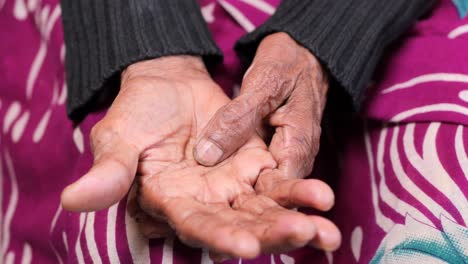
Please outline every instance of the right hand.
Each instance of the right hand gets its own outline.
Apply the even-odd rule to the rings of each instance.
[[[149,161],[159,161],[152,163],[153,170],[165,168],[172,160],[181,160],[188,154],[184,146],[191,143],[191,135],[197,128],[197,122],[204,122],[204,116],[197,116],[195,110],[200,113],[208,112],[207,108],[211,106],[210,99],[216,96],[224,96],[223,92],[210,78],[201,59],[196,57],[186,56],[173,56],[135,63],[127,68],[122,74],[121,88],[118,95],[104,118],[94,126],[91,132],[91,147],[94,157],[94,163],[90,171],[62,192],[62,203],[64,208],[73,211],[94,211],[106,208],[116,203],[126,195],[135,177],[138,167],[143,170]],[[227,102],[229,98],[224,98],[223,103]]]

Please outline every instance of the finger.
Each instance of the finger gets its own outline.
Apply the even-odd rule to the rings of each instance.
[[[311,241],[310,245],[318,249],[321,249],[329,252],[337,250],[340,247],[342,240],[341,234],[337,226],[330,221],[322,217],[316,216],[308,216],[314,222],[317,227],[317,234],[315,238]]]
[[[77,181],[66,188],[63,192],[61,198],[62,204],[65,209],[73,211],[97,211],[109,207],[119,201],[126,195],[135,177],[139,153],[137,149],[118,136],[114,133],[100,130],[100,132],[92,132],[92,137],[95,161],[91,169]]]
[[[295,88],[285,105],[276,111],[270,118],[270,122],[272,126],[276,127],[276,132],[273,137],[270,146],[270,150],[275,158],[279,162],[279,167],[283,172],[287,178],[303,178],[309,175],[312,171],[315,159],[319,149],[321,129],[321,123],[322,115],[326,100],[325,98],[328,85],[326,79],[317,77],[313,73],[309,74],[302,74],[297,81]]]
[[[260,242],[262,249],[262,253],[273,253],[284,252],[305,246],[312,241],[316,234],[316,228],[314,222],[302,213],[291,210],[287,210],[279,206],[269,198],[262,196],[252,196],[249,198],[240,198],[234,203],[233,208],[250,213],[255,216],[254,221],[248,221],[243,224],[244,229],[256,235]]]
[[[210,249],[219,253],[242,258],[251,259],[257,257],[260,253],[260,246],[258,240],[250,233],[240,228],[234,224],[234,218],[229,221],[226,220],[227,211],[232,211],[232,209],[225,205],[204,205],[189,199],[174,198],[166,202],[163,210],[170,221],[171,225],[177,232],[179,238],[187,244]]]
[[[194,156],[199,163],[206,166],[213,166],[228,157],[247,141],[251,136],[260,126],[262,119],[275,110],[286,100],[291,92],[294,82],[285,71],[281,64],[254,62],[244,79],[241,90],[241,95],[217,111],[217,112],[199,136],[194,151]]]
[[[313,125],[312,117],[304,118],[303,122],[297,121],[298,117],[293,117],[291,112],[285,113],[290,107],[280,109],[273,117],[271,123],[276,128],[269,147],[270,151],[279,165],[278,167],[285,178],[291,179],[306,178],[312,171],[316,154],[318,153],[320,132],[320,127]],[[280,117],[282,122],[277,121]],[[315,126],[315,131],[313,131]]]
[[[255,187],[257,192],[270,198],[282,206],[287,208],[308,207],[323,211],[328,211],[334,206],[334,194],[331,188],[325,183],[319,180],[313,179],[285,179],[281,176],[281,172],[277,170],[269,170],[263,172],[259,177]]]
[[[279,209],[277,212],[270,214],[275,217],[271,224],[268,227],[260,236],[260,240],[262,245],[262,252],[269,253],[276,253],[285,252],[303,247],[309,243],[313,239],[316,234],[316,228],[313,222],[309,220],[306,216],[291,210]],[[264,219],[270,216],[262,216]]]

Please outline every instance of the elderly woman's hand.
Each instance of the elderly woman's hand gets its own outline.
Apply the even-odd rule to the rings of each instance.
[[[204,98],[207,102],[213,94],[223,94],[222,90],[213,82],[206,70],[201,58],[189,56],[175,56],[160,58],[136,63],[128,67],[122,74],[121,88],[118,95],[104,118],[94,126],[91,132],[91,146],[94,157],[94,163],[90,171],[79,180],[65,189],[62,195],[62,203],[65,209],[77,211],[93,211],[107,208],[122,199],[127,193],[135,177],[138,166],[143,166],[150,160],[182,159],[186,154],[183,147],[190,142],[188,140],[196,127],[194,109],[204,110],[206,101],[194,100],[194,91],[199,98]]]
[[[209,249],[211,258],[218,261],[227,258],[253,258],[259,255],[274,252],[286,252],[309,244],[324,243],[316,227],[322,225],[324,218],[306,215],[283,207],[269,197],[257,194],[254,189],[255,182],[262,171],[275,168],[276,164],[263,141],[255,135],[249,141],[230,157],[216,166],[208,167],[199,165],[190,154],[179,160],[166,160],[167,164],[166,168],[152,167],[152,162],[158,163],[158,160],[149,160],[142,170],[139,179],[138,202],[145,213],[138,212],[138,208],[131,213],[139,218],[140,227],[149,238],[158,238],[170,235],[169,230],[163,227],[163,222],[167,221],[181,240],[187,244],[196,247],[204,247]],[[315,192],[321,192],[332,201],[333,194],[330,189],[320,190],[325,187],[319,184],[315,185]],[[311,199],[317,209],[325,206],[320,198],[311,193]],[[190,153],[194,145],[187,145],[186,150]]]
[[[278,168],[262,172],[256,184],[256,190],[287,207],[306,206],[312,206],[310,198],[316,187],[316,181],[312,180],[305,181],[299,180],[309,175],[313,168],[315,157],[318,151],[320,138],[322,113],[325,106],[328,87],[328,79],[321,65],[312,53],[297,43],[288,35],[284,33],[275,33],[265,38],[260,45],[253,62],[244,77],[240,95],[231,102],[219,110],[198,139],[195,151],[195,157],[199,163],[210,166],[218,163],[228,157],[247,141],[263,121],[267,121],[276,128],[269,149],[278,163]],[[329,250],[334,250],[340,245],[341,238],[337,228],[329,222],[324,221],[322,225],[317,226],[318,230],[326,244],[318,244],[315,246]],[[334,203],[328,199],[326,208],[321,209],[330,209]],[[320,197],[320,192],[313,195]]]

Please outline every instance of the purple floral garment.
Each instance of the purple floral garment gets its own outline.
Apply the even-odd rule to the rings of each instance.
[[[468,114],[467,18],[460,20],[454,7],[449,0],[444,0],[430,17],[416,25],[389,55],[390,59],[383,63],[373,87],[366,114],[370,120],[364,130],[357,129],[348,146],[337,191],[337,205],[332,214],[333,219],[344,232],[343,246],[338,252],[326,254],[307,248],[284,254],[264,256],[252,261],[233,260],[227,263],[368,263],[378,251],[389,260],[395,247],[405,240],[405,227],[416,230],[414,223],[424,223],[424,227],[434,226],[433,232],[442,232],[463,244],[466,238],[450,231],[459,227],[467,229],[467,191],[468,159],[466,154],[468,134],[465,128]],[[64,47],[58,0],[0,0],[0,179],[0,263],[161,263],[165,264],[200,263],[211,263],[205,251],[189,248],[174,240],[146,240],[139,233],[134,222],[125,212],[126,200],[104,211],[78,214],[63,211],[59,205],[59,195],[63,188],[86,172],[92,162],[88,137],[91,128],[105,113],[94,113],[76,127],[67,118],[65,112],[66,87],[64,81]],[[225,54],[224,63],[212,71],[215,80],[230,94],[237,94],[243,71],[232,49],[234,42],[247,31],[252,30],[274,12],[280,0],[200,0],[203,13],[217,42]],[[454,254],[465,255],[467,248],[462,246]]]

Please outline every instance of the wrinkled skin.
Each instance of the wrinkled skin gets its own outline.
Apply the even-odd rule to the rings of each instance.
[[[333,193],[327,185],[315,180],[302,180],[293,184],[287,184],[267,195],[258,195],[254,189],[259,173],[276,170],[277,164],[261,139],[254,132],[235,153],[216,166],[206,167],[198,164],[194,157],[194,144],[202,129],[219,109],[230,101],[213,81],[199,58],[187,56],[175,56],[137,63],[128,68],[123,75],[121,91],[106,115],[92,130],[91,139],[95,162],[90,171],[75,183],[65,189],[62,195],[62,203],[65,209],[76,211],[93,211],[109,207],[126,195],[137,173],[139,190],[136,203],[130,209],[133,216],[138,217],[143,231],[148,236],[169,236],[173,229],[180,239],[190,245],[208,248],[215,259],[230,257],[254,258],[262,253],[284,251],[303,246],[309,243],[322,248],[334,248],[327,235],[338,231],[329,221],[317,216],[308,216],[281,206],[275,199],[279,197],[288,201],[301,200],[310,207],[325,210],[333,205]],[[147,213],[142,213],[139,207]]]
[[[312,171],[316,154],[319,148],[320,141],[322,113],[326,103],[326,96],[328,89],[328,79],[319,62],[309,51],[300,45],[285,33],[276,33],[266,37],[260,44],[253,62],[251,66],[244,76],[240,96],[218,110],[207,126],[199,137],[195,151],[197,161],[208,166],[214,165],[228,157],[240,147],[244,145],[247,139],[257,131],[260,123],[265,122],[275,128],[269,150],[278,164],[278,168],[263,171],[256,184],[257,191],[273,198],[283,205],[288,206],[288,202],[296,206],[309,206],[306,201],[297,200],[293,201],[286,201],[287,194],[283,194],[284,198],[270,194],[292,183],[294,179],[301,179],[308,176]],[[206,151],[205,142],[209,142],[214,150]],[[305,186],[299,181],[298,191]]]
[[[221,108],[211,120],[198,139],[196,149],[196,158],[200,163],[208,166],[216,164],[228,157],[246,142],[250,135],[255,133],[260,123],[265,121],[276,129],[270,145],[270,151],[279,163],[280,174],[288,178],[302,178],[307,176],[311,173],[316,155],[319,149],[322,113],[326,103],[326,96],[328,89],[328,79],[319,62],[309,51],[300,45],[285,33],[276,33],[266,37],[259,46],[254,61],[246,73],[242,84],[240,96]],[[210,142],[215,150],[205,151],[205,142]]]
[[[274,33],[264,38],[257,50],[253,63],[244,76],[240,96],[221,108],[210,121],[197,140],[195,151],[195,157],[199,163],[208,166],[212,166],[221,162],[241,147],[252,134],[258,133],[260,124],[266,123],[276,129],[268,149],[278,163],[278,168],[263,170],[257,180],[255,188],[257,193],[270,197],[282,206],[289,207],[296,207],[300,206],[313,207],[307,200],[307,196],[299,193],[307,193],[313,182],[301,180],[311,174],[316,156],[319,150],[322,114],[325,106],[329,83],[326,73],[315,56],[285,33]],[[326,250],[335,250],[341,244],[341,237],[337,228],[330,225],[327,234],[322,237],[328,242],[318,246]],[[316,193],[317,197],[327,197],[321,195]]]

